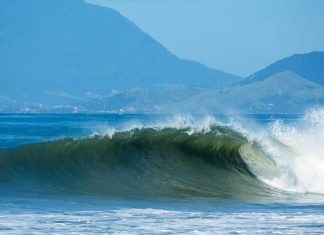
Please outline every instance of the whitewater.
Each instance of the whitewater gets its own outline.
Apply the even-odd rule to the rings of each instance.
[[[320,233],[324,226],[324,183],[324,108],[315,108],[299,115],[172,115],[80,114],[0,114],[0,233],[8,234],[33,233],[123,233],[127,234],[150,233],[206,233],[267,234],[274,231],[279,234]]]

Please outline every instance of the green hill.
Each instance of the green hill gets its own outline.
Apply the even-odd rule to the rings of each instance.
[[[324,87],[316,83],[307,80],[290,71],[285,71],[273,75],[263,80],[226,89],[219,89],[206,91],[198,94],[190,98],[187,102],[187,107],[193,104],[199,104],[198,108],[221,113],[231,110],[237,110],[246,113],[298,113],[311,106],[324,104]]]
[[[286,71],[290,71],[308,80],[319,84],[324,86],[324,52],[312,52],[304,54],[296,54],[278,61],[255,73],[245,79],[240,83],[243,85],[252,83],[258,81],[262,81],[271,76],[278,73]]]

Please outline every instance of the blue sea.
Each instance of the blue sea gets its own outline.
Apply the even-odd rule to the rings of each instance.
[[[299,115],[147,115],[105,114],[0,114],[0,234],[36,234],[40,233],[61,234],[171,234],[175,233],[196,234],[324,234],[324,110],[314,109]]]

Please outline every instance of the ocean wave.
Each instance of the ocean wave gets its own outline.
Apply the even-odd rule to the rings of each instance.
[[[324,112],[318,110],[307,113],[303,119],[292,125],[275,121],[265,130],[254,127],[249,129],[240,123],[234,122],[223,124],[209,117],[197,125],[187,119],[177,117],[178,122],[167,122],[155,127],[147,125],[134,124],[124,130],[109,129],[109,132],[76,139],[69,138],[21,146],[0,151],[0,183],[9,187],[21,188],[34,191],[47,191],[94,194],[114,196],[149,198],[163,197],[256,200],[282,197],[290,193],[324,193],[321,182],[324,177],[321,173],[324,165],[322,158],[323,122]]]
[[[227,127],[213,126],[209,131],[190,133],[189,129],[164,128],[159,130],[151,128],[138,129],[122,132],[117,132],[111,136],[96,136],[79,139],[65,139],[23,146],[3,151],[0,164],[1,180],[12,184],[29,185],[36,185],[38,189],[51,189],[84,193],[104,194],[116,196],[145,197],[159,196],[182,197],[237,198],[251,196],[251,189],[255,192],[264,192],[265,188],[254,176],[240,155],[240,149],[249,142],[239,133]]]

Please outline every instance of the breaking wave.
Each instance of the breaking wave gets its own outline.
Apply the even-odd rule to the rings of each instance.
[[[0,151],[0,182],[7,187],[16,187],[28,190],[94,194],[114,196],[150,198],[155,197],[196,198],[206,198],[252,200],[279,197],[292,193],[316,193],[323,194],[324,166],[323,145],[324,141],[324,110],[311,110],[299,121],[289,124],[278,121],[272,122],[268,129],[256,128],[243,128],[245,125],[234,122],[223,124],[210,117],[198,125],[182,120],[181,125],[172,122],[154,127],[138,125],[123,131],[111,131],[107,134],[103,134],[77,139],[64,139],[27,145]]]

